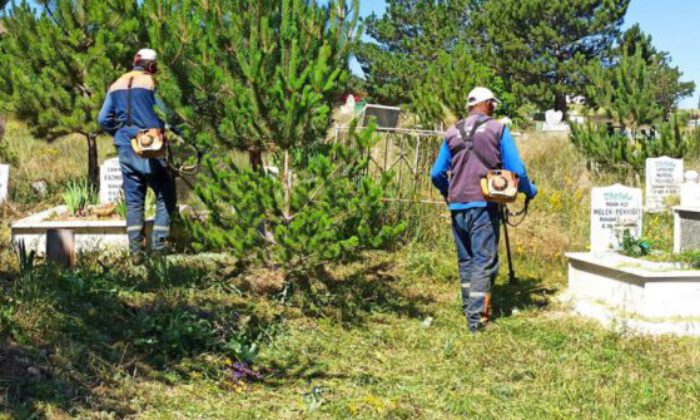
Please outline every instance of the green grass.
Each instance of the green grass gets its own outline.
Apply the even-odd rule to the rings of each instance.
[[[308,316],[305,312],[247,292],[238,278],[228,276],[229,263],[189,257],[133,271],[118,257],[96,270],[94,260],[72,272],[37,269],[34,279],[16,280],[2,306],[4,335],[11,337],[3,346],[3,363],[13,360],[21,366],[20,373],[3,372],[3,387],[10,398],[5,409],[21,417],[33,411],[91,417],[107,411],[119,417],[138,413],[143,418],[201,417],[214,418],[350,418],[498,418],[601,417],[696,418],[700,412],[695,400],[700,390],[700,347],[696,339],[625,337],[568,314],[551,297],[563,284],[564,265],[559,263],[533,264],[518,258],[520,284],[507,287],[502,276],[495,289],[499,318],[483,335],[469,336],[462,318],[452,258],[445,257],[424,265],[425,248],[409,247],[395,253],[373,253],[362,263],[331,269],[336,284],[328,293],[343,302],[322,308],[322,316]],[[224,373],[225,362],[236,354],[220,343],[237,338],[237,330],[261,347],[250,359],[264,379],[236,387]],[[32,365],[42,372],[36,378],[25,373]]]
[[[133,270],[124,255],[82,256],[79,268],[63,271],[39,264],[22,272],[10,248],[7,224],[0,226],[0,407],[6,417],[91,418],[561,418],[700,418],[700,340],[687,338],[622,336],[576,316],[556,302],[556,293],[566,288],[566,250],[583,251],[588,244],[589,187],[621,181],[633,185],[637,181],[609,175],[593,177],[565,139],[529,137],[520,144],[541,192],[523,226],[511,231],[519,284],[506,286],[504,268],[494,290],[498,320],[480,336],[468,335],[461,310],[455,260],[447,210],[437,207],[415,211],[427,222],[414,224],[414,242],[392,252],[375,252],[350,265],[329,267],[328,289],[314,301],[300,299],[285,304],[276,296],[275,275],[261,270],[241,276],[234,261],[210,255],[175,257]],[[59,184],[81,176],[84,145],[58,142],[32,152],[20,126],[11,124],[10,137],[32,170],[21,167],[14,182],[26,185],[43,164]],[[667,247],[671,228],[670,215],[645,217],[645,234],[661,248]],[[28,196],[26,202],[3,208],[3,223],[51,203]],[[238,383],[231,375],[231,361],[238,359],[248,362],[263,378]],[[43,160],[54,149],[67,158]],[[66,164],[65,176],[57,170]]]

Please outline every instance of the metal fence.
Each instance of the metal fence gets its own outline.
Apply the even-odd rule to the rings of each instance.
[[[370,164],[369,170],[370,174],[380,177],[391,172],[395,181],[388,191],[387,201],[394,201],[412,203],[437,204],[444,204],[444,200],[432,186],[430,178],[430,170],[444,139],[445,133],[441,131],[435,131],[399,128],[379,128],[376,133],[381,139],[369,150]],[[347,142],[349,126],[335,126],[334,141],[339,142]]]

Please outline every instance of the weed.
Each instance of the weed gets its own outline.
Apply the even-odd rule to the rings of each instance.
[[[68,182],[66,189],[63,195],[64,202],[70,214],[75,216],[84,215],[86,210],[87,206],[97,204],[98,200],[98,195],[94,188],[88,183],[87,179],[79,181],[72,181]]]

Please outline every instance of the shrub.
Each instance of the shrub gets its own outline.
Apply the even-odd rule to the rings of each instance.
[[[640,173],[643,169],[647,158],[663,156],[682,158],[691,152],[696,150],[698,136],[696,132],[687,132],[683,130],[678,119],[674,114],[668,122],[662,122],[655,128],[650,129],[650,134],[646,135],[639,134],[634,138],[618,131],[611,131],[604,125],[589,124],[581,126],[572,123],[571,141],[584,156],[601,169],[608,170],[627,171],[631,170]]]
[[[247,264],[257,263],[283,271],[287,280],[304,278],[328,262],[347,261],[358,256],[361,250],[381,248],[390,245],[404,229],[404,223],[384,224],[386,205],[382,199],[389,180],[387,175],[376,182],[367,172],[370,158],[366,152],[374,140],[372,128],[357,134],[352,128],[350,136],[354,141],[350,147],[338,144],[330,145],[324,151],[311,152],[306,159],[307,164],[295,166],[288,208],[283,182],[265,173],[237,167],[230,158],[221,162],[207,159],[207,174],[202,176],[195,192],[211,212],[208,221],[193,223],[196,250],[214,249],[230,251]]]

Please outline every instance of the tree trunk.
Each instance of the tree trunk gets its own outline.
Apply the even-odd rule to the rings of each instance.
[[[249,157],[249,161],[251,169],[251,170],[256,171],[263,171],[262,152],[259,150],[250,150],[248,151]]]
[[[291,181],[289,163],[290,165],[290,155],[289,150],[285,150],[284,157],[284,170],[283,174],[284,190],[285,212],[285,216],[291,221]]]
[[[4,136],[6,120],[4,117],[0,116],[0,140],[1,142]]]
[[[91,186],[97,190],[99,190],[99,186],[100,182],[99,177],[99,164],[98,160],[97,137],[97,133],[91,133],[86,136],[88,145],[88,181]]]
[[[561,111],[563,115],[563,121],[566,122],[568,115],[567,116],[568,111],[568,107],[566,98],[566,94],[557,93],[555,97],[555,110],[557,111]]]
[[[65,268],[74,267],[76,259],[76,254],[74,232],[68,229],[49,229],[46,233],[46,254],[48,261]]]

